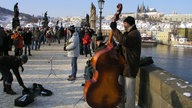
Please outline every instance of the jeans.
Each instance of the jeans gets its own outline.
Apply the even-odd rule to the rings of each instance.
[[[39,40],[37,40],[39,39],[35,40],[35,50],[37,50],[39,46]]]
[[[77,57],[72,57],[71,60],[72,73],[72,76],[76,78],[77,70]]]
[[[135,108],[135,96],[136,98],[135,94],[135,90],[136,78],[131,78],[123,76],[120,76],[119,81],[119,83],[122,85],[124,92],[125,90],[124,95],[124,99],[122,99],[122,101],[119,106],[119,108]]]
[[[41,45],[42,41],[43,40],[39,40],[38,43],[38,49],[40,50]]]
[[[31,48],[33,51],[35,44],[34,40],[33,39],[31,42]]]

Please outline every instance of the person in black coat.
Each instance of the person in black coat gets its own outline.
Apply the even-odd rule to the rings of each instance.
[[[119,81],[122,86],[122,88],[124,91],[124,95],[121,104],[118,106],[121,108],[121,107],[126,108],[134,108],[135,106],[135,87],[137,73],[139,72],[140,59],[141,51],[141,36],[139,31],[136,26],[135,19],[134,17],[128,16],[128,17],[124,19],[123,24],[125,31],[123,34],[120,30],[118,30],[116,22],[111,22],[110,26],[113,32],[113,35],[116,40],[118,43],[119,50],[122,54],[124,58],[125,61],[124,66],[124,70],[122,73],[122,74],[119,79],[120,79]]]
[[[83,43],[82,38],[84,37],[85,33],[85,31],[83,27],[81,27],[79,33],[79,37],[80,45],[79,43],[80,49],[80,55],[84,55],[83,50]]]
[[[24,43],[25,51],[25,55],[27,55],[27,48],[28,50],[28,55],[31,56],[32,56],[31,53],[31,46],[30,48],[32,40],[32,35],[33,35],[30,29],[29,28],[25,28],[27,29],[24,31]]]
[[[4,50],[5,41],[4,43],[6,35],[6,34],[3,27],[0,26],[0,56],[3,56]]]
[[[13,35],[9,32],[12,32],[10,30],[6,30],[5,32],[6,34],[3,41],[5,42],[3,42],[4,46],[3,44],[4,50],[3,52],[4,56],[9,56],[9,50],[10,50],[12,45],[11,40],[11,35]]]
[[[12,56],[0,56],[0,71],[2,75],[3,79],[4,92],[8,93],[6,94],[10,94],[13,95],[17,93],[13,91],[11,87],[13,81],[13,77],[11,71],[10,71],[11,69],[14,74],[20,86],[22,86],[25,91],[27,89],[24,84],[19,72],[19,68],[21,67],[23,73],[24,69],[22,65],[26,63],[28,61],[28,57],[25,55],[24,55],[20,57],[14,56],[10,55]]]

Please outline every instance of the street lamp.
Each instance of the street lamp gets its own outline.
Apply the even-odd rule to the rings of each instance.
[[[100,11],[100,26],[98,36],[102,36],[101,27],[102,14],[102,10],[104,6],[104,2],[106,1],[103,0],[98,0],[98,4]]]

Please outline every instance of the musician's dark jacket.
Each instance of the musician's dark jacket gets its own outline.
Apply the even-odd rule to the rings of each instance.
[[[122,34],[120,30],[117,29],[113,30],[113,35],[118,42],[119,42],[119,46],[120,50],[122,53],[125,59],[125,65],[123,75],[127,77],[131,77],[135,78],[138,72],[139,68],[140,59],[141,49],[141,37],[140,33],[137,29],[135,25],[133,25],[133,26],[129,32],[125,32]]]
[[[11,70],[12,70],[17,79],[17,80],[21,87],[22,86],[24,88],[25,88],[24,84],[19,72],[19,67],[23,68],[22,65],[22,63],[21,58],[20,58],[16,56],[0,56],[0,71],[2,74],[4,78],[4,75],[7,75],[8,77],[7,81],[9,82],[7,83],[12,83],[13,80],[14,79],[9,76],[11,73],[10,69]]]

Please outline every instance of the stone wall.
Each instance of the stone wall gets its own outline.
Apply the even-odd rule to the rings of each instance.
[[[156,65],[151,65],[143,67],[142,68],[141,66],[140,71],[136,79],[136,91],[138,103],[141,108],[192,108],[192,96],[186,96],[190,94],[192,95],[192,86],[187,82],[182,80],[175,76],[170,74],[164,70],[155,66]]]

